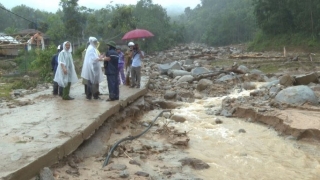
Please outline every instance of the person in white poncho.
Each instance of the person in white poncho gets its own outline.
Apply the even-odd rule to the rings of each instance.
[[[63,90],[62,99],[67,100],[71,100],[75,99],[69,96],[70,90],[71,85],[77,82],[78,82],[78,80],[73,61],[73,58],[71,53],[72,51],[71,43],[67,41],[63,43],[63,50],[59,53],[58,60],[58,65],[57,70],[55,74],[54,81],[57,82],[60,87],[63,87]]]
[[[99,99],[99,83],[103,81],[103,75],[101,67],[99,60],[103,57],[99,55],[97,50],[98,42],[96,38],[94,37],[90,37],[89,40],[90,45],[88,47],[85,54],[81,77],[87,80],[87,92],[86,97],[89,101],[92,97],[93,95],[94,99]]]

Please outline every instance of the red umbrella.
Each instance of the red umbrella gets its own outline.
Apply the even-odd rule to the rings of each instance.
[[[123,40],[137,39],[142,38],[146,38],[155,36],[149,31],[144,29],[136,29],[131,31],[130,31],[125,34],[122,39]]]

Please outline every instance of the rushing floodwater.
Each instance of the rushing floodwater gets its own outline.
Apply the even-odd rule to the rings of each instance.
[[[240,180],[244,179],[261,180],[277,180],[281,179],[286,180],[315,180],[320,179],[320,165],[319,161],[320,147],[306,143],[298,142],[289,137],[279,136],[277,132],[267,126],[255,123],[247,122],[234,118],[217,117],[213,115],[208,115],[204,112],[209,109],[213,110],[220,107],[221,98],[211,98],[206,100],[202,100],[180,109],[174,110],[175,113],[180,113],[187,116],[188,122],[174,124],[176,128],[187,131],[191,130],[188,134],[190,138],[189,147],[186,151],[188,151],[190,157],[198,158],[206,162],[210,165],[210,169],[199,171],[193,171],[199,177],[207,180],[216,179]],[[215,123],[216,117],[224,122],[220,124]],[[239,132],[239,128],[245,130],[245,133]]]

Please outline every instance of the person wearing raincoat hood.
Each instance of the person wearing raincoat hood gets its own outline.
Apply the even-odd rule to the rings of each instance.
[[[91,100],[93,95],[94,99],[99,99],[99,83],[103,81],[103,75],[101,67],[100,62],[102,58],[98,53],[97,49],[98,43],[97,39],[94,37],[90,37],[89,40],[90,45],[88,47],[85,54],[81,77],[87,80],[87,92],[86,99]]]
[[[58,66],[55,74],[54,81],[57,82],[60,87],[63,87],[62,99],[67,100],[72,100],[75,99],[69,96],[70,90],[71,85],[77,82],[78,82],[78,80],[75,69],[73,61],[73,58],[71,53],[72,51],[71,42],[67,41],[63,43],[63,50],[59,53],[58,60]]]

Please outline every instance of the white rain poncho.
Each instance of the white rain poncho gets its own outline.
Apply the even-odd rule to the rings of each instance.
[[[97,39],[94,37],[90,37],[89,40],[90,45],[88,47],[85,54],[83,66],[81,76],[83,78],[90,81],[93,84],[98,84],[103,81],[103,74],[99,60],[99,55],[97,49],[97,48],[94,42],[97,42]]]
[[[58,58],[58,65],[57,70],[55,74],[54,81],[58,83],[58,85],[62,87],[66,87],[68,84],[68,82],[71,82],[71,84],[78,82],[78,80],[75,69],[71,52],[72,52],[72,50],[71,43],[67,41],[63,43],[63,50],[59,53]],[[62,63],[66,67],[67,71],[67,74],[64,74],[62,67]],[[70,48],[68,51],[66,48],[66,43],[70,43]]]

